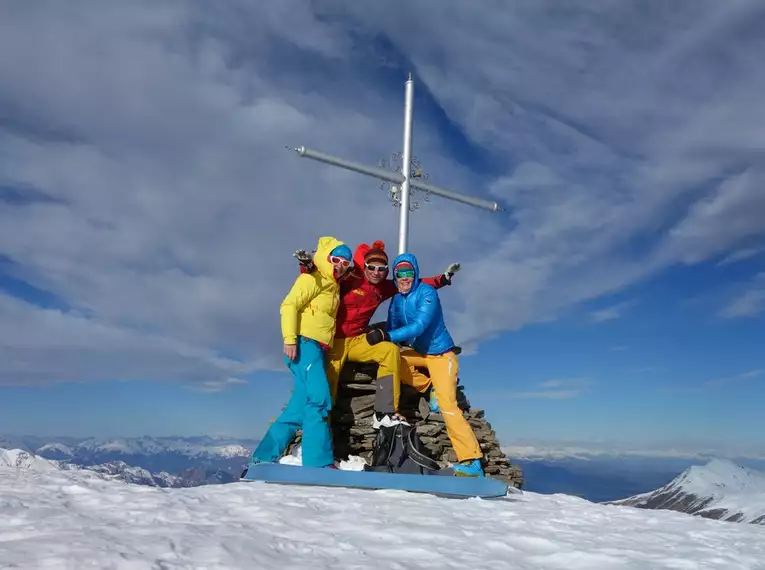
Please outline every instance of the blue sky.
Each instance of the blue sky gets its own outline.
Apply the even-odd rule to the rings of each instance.
[[[463,380],[474,405],[485,408],[503,443],[554,441],[637,447],[727,448],[765,454],[755,435],[765,430],[757,405],[765,395],[765,237],[760,99],[765,80],[757,59],[763,11],[756,1],[687,3],[670,10],[595,2],[580,10],[543,2],[479,12],[449,1],[437,15],[417,1],[368,10],[340,1],[321,14],[300,3],[231,4],[226,12],[180,3],[149,11],[139,3],[116,8],[15,5],[0,27],[0,432],[107,436],[223,433],[256,438],[289,395],[290,379],[279,359],[278,305],[296,273],[291,253],[330,233],[354,244],[381,238],[395,249],[397,212],[372,180],[295,157],[283,148],[302,144],[371,163],[400,149],[404,79],[415,73],[415,153],[433,183],[501,202],[508,212],[493,214],[435,198],[412,215],[411,245],[426,273],[437,273],[455,260],[464,265],[451,288],[441,291],[449,326],[470,353],[462,359]]]

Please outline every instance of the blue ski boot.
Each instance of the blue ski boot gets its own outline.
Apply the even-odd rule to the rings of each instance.
[[[484,477],[485,475],[479,459],[473,459],[469,460],[464,460],[454,465],[452,468],[456,477]]]

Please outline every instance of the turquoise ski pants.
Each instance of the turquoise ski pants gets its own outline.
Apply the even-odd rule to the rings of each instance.
[[[294,376],[294,388],[291,398],[283,411],[270,427],[253,454],[253,460],[264,462],[275,462],[284,452],[302,426],[302,465],[313,467],[325,467],[334,463],[334,458],[330,428],[327,419],[331,411],[332,404],[329,385],[324,366],[324,355],[319,344],[310,339],[299,337],[296,360],[291,362],[285,355],[284,360]]]

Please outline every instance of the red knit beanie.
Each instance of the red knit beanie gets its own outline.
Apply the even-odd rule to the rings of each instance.
[[[371,249],[366,253],[364,257],[364,261],[370,263],[375,261],[383,263],[387,265],[388,263],[388,257],[384,250],[385,246],[383,241],[378,240],[373,243]]]

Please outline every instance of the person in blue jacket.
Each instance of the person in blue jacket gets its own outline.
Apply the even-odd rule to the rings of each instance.
[[[473,431],[457,404],[456,393],[459,364],[458,358],[454,351],[454,342],[446,326],[438,294],[433,287],[421,281],[416,257],[410,253],[403,253],[396,257],[393,264],[393,274],[399,293],[394,296],[389,307],[386,330],[377,327],[366,334],[370,346],[386,340],[395,343],[407,343],[412,348],[401,350],[401,355],[407,365],[401,368],[401,381],[414,387],[422,393],[431,388],[444,419],[448,435],[459,461],[452,467],[457,476],[484,476],[481,461],[483,454]],[[428,376],[418,371],[417,367],[427,368]],[[431,408],[436,404],[431,396]]]

